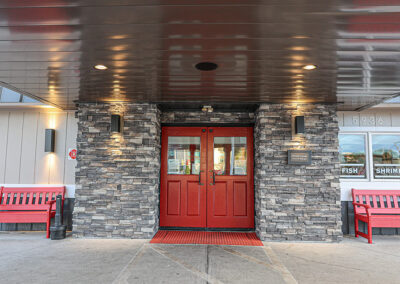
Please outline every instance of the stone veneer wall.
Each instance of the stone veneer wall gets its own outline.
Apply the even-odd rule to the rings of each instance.
[[[244,123],[242,124],[250,123],[254,123],[254,113],[250,112],[216,112],[208,113],[199,111],[197,112],[173,111],[175,112],[162,112],[161,117],[161,122],[164,123],[226,123]]]
[[[102,237],[151,238],[158,228],[160,153],[160,113],[155,104],[134,104],[130,103],[118,104],[96,103],[98,104],[79,103],[77,114],[78,122],[76,182],[76,197],[73,217],[73,233],[75,237]],[[111,114],[123,114],[123,134],[110,134],[110,118]]]
[[[301,105],[279,104],[262,104],[256,113],[255,136],[255,193],[256,231],[262,240],[302,240],[325,241],[337,241],[342,238],[341,225],[341,215],[338,150],[338,125],[335,105],[313,104]],[[288,149],[303,149],[312,150],[312,165],[287,165],[287,153]],[[304,115],[306,131],[305,135],[294,135],[292,128],[292,118],[297,115]]]

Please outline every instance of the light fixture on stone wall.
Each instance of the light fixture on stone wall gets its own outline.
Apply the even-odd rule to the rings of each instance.
[[[112,114],[111,117],[111,132],[114,133],[120,133],[121,131],[121,122],[122,120],[121,115],[116,114]]]
[[[45,152],[54,152],[55,146],[55,130],[53,129],[46,129],[45,132]]]
[[[210,113],[213,112],[213,107],[209,105],[205,105],[202,107],[202,111],[208,113],[206,112]]]
[[[305,129],[304,116],[296,116],[295,119],[295,132],[296,134],[300,134],[305,133]]]

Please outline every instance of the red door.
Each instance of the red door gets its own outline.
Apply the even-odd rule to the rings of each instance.
[[[160,202],[160,226],[167,227],[238,228],[254,228],[254,201],[253,178],[253,129],[249,127],[162,127],[161,179]]]

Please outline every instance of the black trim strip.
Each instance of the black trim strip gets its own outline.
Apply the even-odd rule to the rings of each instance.
[[[188,227],[159,227],[159,230],[163,230],[180,231],[207,231],[226,232],[242,232],[240,231],[247,232],[253,232],[256,230],[253,228],[208,228]]]
[[[190,123],[161,123],[161,126],[171,127],[254,127],[255,124],[253,123],[194,123],[188,122]]]

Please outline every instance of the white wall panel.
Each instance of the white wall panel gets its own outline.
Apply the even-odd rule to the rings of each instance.
[[[7,139],[6,167],[5,170],[5,183],[19,183],[19,177],[21,157],[21,150],[22,138],[23,134],[22,132],[24,119],[23,112],[11,112],[9,117],[9,121],[8,125],[9,129]]]
[[[49,184],[62,184],[64,181],[64,166],[66,137],[67,121],[67,113],[52,114],[54,115],[49,119],[54,125],[51,127],[56,129],[55,138],[55,151],[52,158],[52,164],[50,165],[49,180]]]
[[[0,183],[4,183],[5,176],[6,160],[7,147],[8,127],[9,117],[10,113],[8,112],[0,112]]]
[[[68,114],[67,125],[66,137],[65,154],[65,168],[64,183],[67,184],[74,184],[75,182],[75,172],[76,160],[69,160],[68,157],[68,150],[73,148],[76,149],[77,126],[77,120],[73,112],[69,112]]]
[[[50,167],[52,166],[54,159],[54,153],[48,153],[44,152],[45,142],[45,129],[50,128],[50,119],[52,116],[48,113],[40,113],[38,122],[37,139],[36,152],[35,175],[35,183],[40,184],[45,184],[49,183]]]
[[[373,108],[364,111],[358,112],[353,112],[349,111],[345,112],[338,112],[339,122],[339,126],[344,127],[360,127],[360,131],[362,127],[400,127],[400,109],[388,108]],[[340,121],[343,116],[343,123]]]
[[[36,150],[37,128],[38,124],[39,112],[25,112],[24,114],[23,137],[22,141],[21,154],[21,161],[19,177],[19,184],[33,184],[35,179],[35,172]]]
[[[67,112],[47,110],[0,110],[0,185],[4,185],[13,186],[22,184],[27,186],[40,185],[67,185],[67,197],[74,197],[75,169],[76,161],[67,159],[67,152],[69,148],[76,148],[77,125],[77,121],[74,116],[74,112]],[[56,129],[55,146],[55,153],[44,153],[45,133],[46,128]]]

